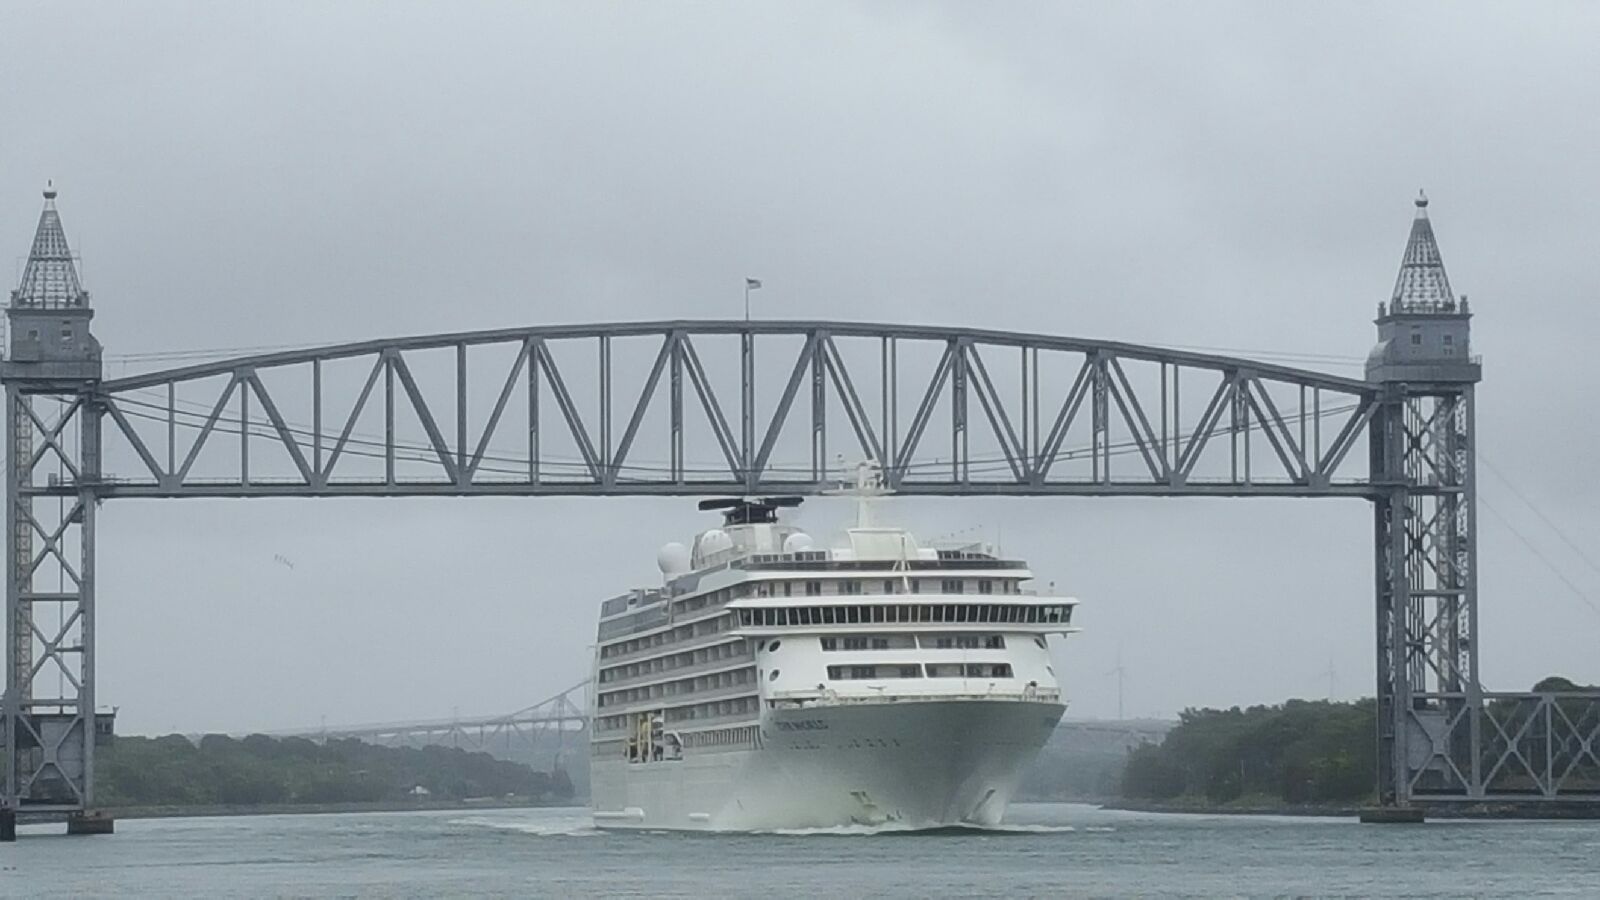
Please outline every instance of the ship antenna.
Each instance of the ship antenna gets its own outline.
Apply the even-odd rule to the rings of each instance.
[[[857,464],[856,471],[856,480],[853,492],[857,500],[857,528],[863,529],[872,527],[871,505],[873,500],[887,492],[883,484],[881,469],[875,460],[867,459]]]
[[[875,460],[870,458],[857,463],[854,484],[848,487],[843,486],[837,491],[828,491],[824,493],[852,496],[857,500],[857,515],[856,528],[872,528],[871,502],[876,499],[891,493],[885,481],[880,464]]]

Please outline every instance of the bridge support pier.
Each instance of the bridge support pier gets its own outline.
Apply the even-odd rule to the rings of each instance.
[[[1359,821],[1364,824],[1421,824],[1425,822],[1425,815],[1423,809],[1416,807],[1405,807],[1386,806],[1382,807],[1370,807],[1361,810],[1358,815]]]
[[[114,818],[109,814],[102,811],[87,811],[69,815],[66,821],[66,831],[68,835],[102,835],[114,833]]]

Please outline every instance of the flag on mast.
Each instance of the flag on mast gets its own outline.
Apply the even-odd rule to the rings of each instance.
[[[762,288],[762,282],[758,279],[747,277],[745,279],[746,284],[744,292],[744,319],[749,322],[750,316],[749,307],[751,290]]]

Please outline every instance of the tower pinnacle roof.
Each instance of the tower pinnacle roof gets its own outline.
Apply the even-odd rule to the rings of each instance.
[[[1389,313],[1457,312],[1457,301],[1451,289],[1427,212],[1429,200],[1420,190],[1415,202],[1416,212],[1389,307]]]
[[[18,307],[47,308],[79,308],[88,306],[88,293],[82,288],[71,251],[66,238],[55,203],[57,192],[49,181],[43,193],[45,201],[32,246],[19,286],[11,293],[12,305]]]

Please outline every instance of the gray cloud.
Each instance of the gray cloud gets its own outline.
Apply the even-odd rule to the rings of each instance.
[[[1178,345],[1362,357],[1373,342],[1372,311],[1392,286],[1416,189],[1425,185],[1452,282],[1474,299],[1477,348],[1487,357],[1479,421],[1483,455],[1583,547],[1600,545],[1590,458],[1600,427],[1586,411],[1597,373],[1600,93],[1592,44],[1600,13],[1587,5],[1008,5],[1001,13],[968,5],[225,4],[13,5],[0,16],[0,237],[25,254],[45,177],[57,179],[66,229],[83,258],[106,352],[286,345],[541,322],[739,315],[742,277],[763,277],[756,314],[970,324]],[[268,727],[513,709],[583,677],[598,599],[654,576],[653,549],[701,523],[681,500],[109,503],[102,518],[101,699],[122,705],[127,730]],[[1121,647],[1136,713],[1322,693],[1331,659],[1346,695],[1371,691],[1370,512],[1359,503],[906,500],[897,507],[925,534],[983,524],[1085,602],[1085,631],[1061,652],[1078,715],[1115,713],[1111,668]],[[1600,620],[1486,511],[1481,538],[1485,675],[1492,685],[1521,688],[1552,669],[1600,682],[1593,646]],[[1594,598],[1600,579],[1487,471],[1483,496]]]

